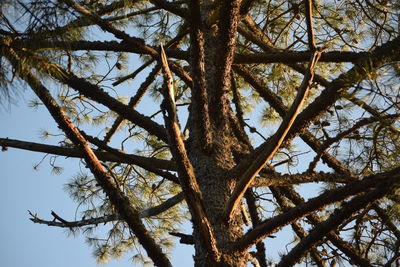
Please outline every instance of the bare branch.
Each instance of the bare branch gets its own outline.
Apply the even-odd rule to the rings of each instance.
[[[333,232],[327,233],[327,237],[332,243],[334,245],[339,249],[347,256],[351,259],[353,263],[359,266],[368,267],[372,267],[368,260],[362,257],[359,252],[354,249],[352,244],[345,241],[339,235],[332,231]],[[293,188],[287,187],[279,187],[278,191],[287,197],[291,201],[296,205],[300,205],[304,203],[304,199],[300,195],[295,192]],[[322,222],[322,220],[316,213],[312,213],[307,216],[307,218],[311,224],[316,225]]]
[[[219,252],[216,246],[214,235],[203,205],[202,195],[198,184],[197,183],[192,165],[188,157],[177,120],[173,82],[171,73],[169,69],[167,58],[161,45],[161,59],[164,75],[164,86],[163,90],[164,100],[162,105],[165,109],[164,114],[164,119],[168,133],[169,142],[172,154],[174,159],[177,164],[180,184],[185,195],[185,199],[189,207],[194,223],[199,231],[203,242],[209,253],[210,260],[216,263],[219,263]]]
[[[372,175],[360,181],[356,181],[352,182],[347,185],[340,188],[327,191],[316,197],[311,199],[306,202],[288,210],[285,213],[266,220],[256,227],[249,231],[231,247],[234,250],[245,250],[265,237],[274,233],[284,226],[326,206],[336,202],[344,200],[352,196],[369,191],[367,190],[378,188],[384,190],[388,193],[392,184],[397,182],[399,178],[399,174],[397,173],[400,168],[394,168],[392,171],[380,174]]]
[[[304,77],[303,81],[298,90],[298,93],[283,121],[277,131],[268,141],[264,143],[258,151],[257,150],[258,155],[255,160],[245,171],[240,177],[240,180],[236,186],[228,203],[226,211],[226,219],[229,221],[234,210],[237,206],[247,189],[255,177],[264,166],[274,155],[284,140],[292,125],[304,101],[308,94],[311,84],[316,63],[317,63],[321,52],[315,52],[310,61],[308,68],[309,72]]]
[[[204,47],[205,43],[204,36],[204,24],[201,15],[199,1],[195,0],[191,0],[189,3],[190,17],[190,25],[191,23],[190,32],[190,54],[191,74],[193,78],[193,86],[192,90],[193,98],[191,115],[197,123],[189,126],[193,128],[193,134],[199,136],[201,147],[206,150],[210,148],[212,137],[208,100],[207,86],[205,76],[205,54]]]
[[[308,42],[310,50],[313,51],[317,48],[316,47],[314,36],[314,30],[312,20],[312,0],[304,0],[306,22],[307,26]]]
[[[52,97],[47,88],[45,88],[35,76],[28,69],[18,64],[21,60],[18,55],[8,44],[2,41],[3,50],[7,50],[6,57],[16,70],[18,68],[20,77],[26,82],[41,100],[61,129],[65,132],[67,136],[82,152],[87,165],[106,194],[119,213],[127,223],[132,231],[136,236],[150,257],[157,266],[172,266],[170,262],[159,245],[155,243],[154,239],[150,235],[140,219],[137,211],[131,205],[129,198],[115,185],[114,181],[103,168],[100,162],[84,138]]]
[[[32,212],[28,211],[31,216],[30,220],[34,222],[34,223],[45,224],[49,226],[54,226],[64,228],[68,228],[81,227],[89,225],[95,225],[103,223],[105,224],[112,221],[122,220],[123,218],[118,214],[105,215],[101,217],[92,218],[79,220],[80,221],[67,221],[59,216],[53,211],[51,213],[55,219],[51,221],[45,220],[38,217],[37,214],[33,214]],[[156,216],[162,213],[180,202],[185,198],[182,192],[165,201],[157,206],[146,209],[138,212],[140,218],[145,218],[149,217]]]
[[[105,161],[116,162],[121,163],[134,164],[145,169],[150,166],[152,166],[152,170],[156,168],[174,171],[176,170],[175,164],[171,161],[154,158],[150,158],[131,154],[126,154],[122,151],[118,151],[118,153],[113,153],[102,151],[93,151],[100,160]],[[37,143],[5,138],[0,138],[0,146],[17,148],[32,151],[45,153],[62,156],[74,158],[83,158],[83,153],[76,148],[63,147]]]
[[[305,237],[286,255],[282,257],[280,262],[277,266],[281,267],[292,266],[298,261],[303,254],[307,251],[317,242],[321,240],[331,231],[335,229],[345,220],[361,209],[365,208],[368,204],[384,196],[387,192],[388,187],[384,185],[371,190],[363,195],[355,197],[349,202],[344,204],[340,209],[336,209],[334,213],[325,221],[319,224]]]
[[[342,174],[319,172],[304,172],[306,173],[292,174],[268,173],[268,175],[260,174],[260,176],[254,179],[250,186],[253,187],[279,186],[285,186],[297,184],[318,182],[337,183],[347,183],[352,180]]]

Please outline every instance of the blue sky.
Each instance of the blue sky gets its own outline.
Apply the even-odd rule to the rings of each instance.
[[[60,176],[52,174],[47,157],[37,171],[33,169],[34,165],[41,161],[45,154],[9,148],[7,152],[0,153],[0,177],[2,184],[0,188],[0,233],[1,239],[0,248],[0,266],[7,267],[18,267],[25,266],[36,267],[99,266],[92,254],[92,248],[87,245],[82,235],[68,236],[64,229],[35,224],[29,220],[28,209],[45,219],[51,219],[50,211],[53,210],[66,219],[74,219],[76,205],[63,189],[64,184],[68,182],[71,177],[79,171],[79,162],[75,159],[64,159],[60,157],[56,162],[64,168]],[[45,142],[39,138],[41,129],[55,129],[55,124],[52,119],[42,108],[36,112],[27,107],[31,96],[30,92],[26,92],[8,110],[0,109],[0,138],[7,138],[36,142]],[[186,245],[182,245],[174,252],[173,261],[174,266],[186,266],[192,262],[192,248]],[[112,260],[106,266],[133,266],[128,257],[134,254],[129,254],[124,258],[118,261]]]
[[[80,171],[80,165],[78,159],[66,159],[60,156],[57,160],[57,165],[63,166],[63,172],[59,175],[52,174],[48,156],[36,171],[33,167],[43,159],[44,154],[16,149],[10,147],[7,152],[0,152],[0,177],[2,184],[0,188],[0,236],[2,237],[0,247],[0,266],[9,267],[19,267],[23,266],[36,267],[99,266],[92,254],[92,248],[85,241],[83,235],[69,236],[64,229],[35,224],[29,220],[28,209],[44,219],[53,219],[49,212],[53,210],[63,218],[73,220],[75,216],[76,204],[62,188],[73,175]],[[16,104],[11,105],[9,109],[0,109],[0,138],[8,138],[34,142],[57,144],[55,138],[47,141],[40,139],[40,130],[45,129],[56,133],[56,125],[43,106],[37,112],[28,107],[28,102],[34,97],[29,90],[22,94],[16,100]],[[285,249],[285,244],[289,243],[293,237],[287,226],[275,239],[266,238],[266,243],[268,254],[276,257],[279,249]],[[172,256],[172,262],[174,266],[189,266],[193,264],[192,256],[194,252],[191,246],[178,244]],[[133,257],[133,253],[129,253],[123,259],[110,261],[106,266],[112,267],[123,266],[134,266],[128,257]],[[310,196],[318,193],[319,189],[318,185],[312,186],[308,185],[299,188],[303,196]],[[189,225],[184,232],[191,233]],[[307,168],[301,164],[296,168]]]
[[[0,266],[9,267],[18,267],[25,266],[36,267],[99,266],[92,254],[92,248],[86,244],[83,235],[69,236],[64,229],[35,224],[29,220],[28,209],[44,219],[53,219],[49,212],[53,210],[63,218],[73,220],[75,215],[76,205],[62,187],[81,169],[78,159],[66,159],[61,157],[57,158],[57,165],[61,165],[64,169],[60,175],[52,174],[49,165],[49,156],[44,160],[38,169],[34,170],[34,166],[43,159],[44,154],[16,149],[10,147],[8,151],[0,153],[0,178],[2,182],[0,189],[0,212],[1,216],[0,225],[1,246],[0,253]],[[56,131],[55,123],[43,107],[36,112],[28,107],[28,102],[34,96],[27,90],[8,110],[0,109],[0,116],[1,125],[0,132],[0,138],[8,138],[34,142],[47,142],[39,138],[41,129]],[[193,262],[192,257],[194,252],[191,246],[178,244],[173,254],[172,260],[173,266],[191,266]],[[266,238],[268,253],[276,256],[278,247],[283,250],[292,237],[287,228],[284,232],[275,239]],[[134,266],[129,258],[134,254],[129,252],[123,259],[110,261],[106,266],[112,267],[123,266]],[[308,188],[302,193],[319,192]],[[57,144],[55,140],[49,139],[48,143]],[[186,233],[190,233],[191,229],[187,226]]]

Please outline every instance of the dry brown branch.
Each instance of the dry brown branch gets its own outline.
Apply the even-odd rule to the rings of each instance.
[[[167,58],[161,45],[161,60],[164,76],[164,84],[163,93],[164,97],[163,106],[165,108],[164,115],[164,119],[168,133],[169,143],[173,157],[177,165],[180,184],[185,195],[185,199],[192,215],[192,219],[198,230],[205,246],[208,250],[210,259],[216,264],[220,261],[219,257],[220,257],[210,223],[204,209],[201,191],[197,183],[193,168],[186,151],[185,145],[182,139],[182,135],[177,119],[174,90],[173,85],[172,75],[169,69]]]
[[[240,180],[236,186],[228,203],[226,211],[226,219],[229,221],[235,209],[249,186],[255,177],[264,166],[274,155],[281,145],[295,120],[300,109],[304,101],[308,94],[313,78],[314,70],[320,56],[320,52],[316,51],[312,57],[308,66],[308,73],[304,77],[303,81],[298,90],[298,93],[289,110],[276,133],[266,142],[258,152],[258,155],[253,163],[247,168],[243,174],[239,176]]]

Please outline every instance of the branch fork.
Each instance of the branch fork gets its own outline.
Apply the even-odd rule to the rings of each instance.
[[[305,100],[312,85],[313,78],[316,65],[321,55],[321,51],[317,50],[313,52],[313,53],[308,66],[308,70],[304,77],[303,81],[298,90],[298,93],[289,110],[276,133],[260,147],[259,153],[255,160],[243,173],[240,180],[236,186],[228,203],[225,215],[226,221],[230,221],[235,210],[239,204],[244,194],[256,176],[269,160],[273,157],[280,147],[296,118]]]

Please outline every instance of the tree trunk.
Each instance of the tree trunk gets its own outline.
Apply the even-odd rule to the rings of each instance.
[[[192,150],[190,154],[195,170],[199,185],[202,191],[205,209],[212,227],[219,251],[221,252],[221,266],[245,266],[248,259],[245,253],[229,253],[229,244],[242,236],[243,232],[241,227],[242,223],[240,213],[236,213],[234,219],[229,222],[229,224],[224,221],[224,212],[230,196],[235,184],[234,180],[231,179],[225,175],[227,169],[217,165],[214,155],[206,155],[198,150]],[[196,266],[212,266],[213,264],[207,261],[206,251],[197,236],[196,228],[194,229],[195,245],[195,262]]]

